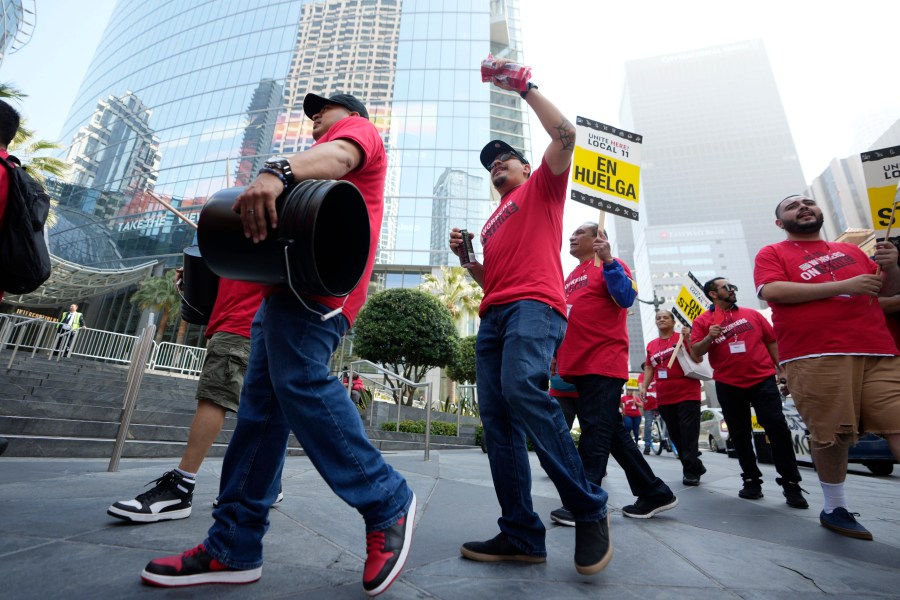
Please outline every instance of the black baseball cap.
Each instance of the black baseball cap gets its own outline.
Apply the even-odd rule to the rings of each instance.
[[[530,164],[523,154],[513,148],[508,144],[501,140],[493,140],[485,145],[480,154],[480,160],[483,166],[490,172],[491,166],[497,156],[504,153],[509,152],[519,159],[524,164]]]
[[[364,118],[368,119],[369,115],[365,105],[353,95],[341,93],[335,94],[327,98],[310,93],[305,96],[303,104],[304,111],[307,116],[311,118],[316,114],[321,111],[324,106],[328,104],[336,104],[344,107],[352,112],[356,112]]]

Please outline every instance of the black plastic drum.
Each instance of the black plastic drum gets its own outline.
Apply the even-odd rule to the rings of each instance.
[[[217,297],[219,281],[219,277],[211,271],[202,257],[198,246],[192,246],[184,249],[184,266],[181,311],[181,318],[189,323],[200,325],[207,325]]]
[[[299,292],[317,295],[341,297],[350,293],[360,281],[369,258],[370,232],[368,212],[362,195],[352,183],[338,180],[307,180],[298,184],[277,199],[276,207],[279,217],[278,230],[269,229],[267,239],[256,244],[244,236],[240,216],[232,210],[233,203],[244,188],[228,188],[215,193],[202,209],[198,224],[198,241],[201,252],[211,270],[219,276],[237,280],[287,286],[289,273],[292,287]]]

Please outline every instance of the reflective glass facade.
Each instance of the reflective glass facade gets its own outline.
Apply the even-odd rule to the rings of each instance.
[[[480,81],[479,62],[490,53],[524,62],[516,0],[261,0],[251,3],[235,0],[198,2],[119,0],[59,137],[69,144],[64,156],[75,166],[69,182],[58,185],[60,204],[90,217],[90,231],[105,226],[106,241],[116,248],[112,256],[78,247],[78,236],[64,230],[76,221],[67,218],[50,233],[68,260],[141,262],[150,257],[164,258],[171,267],[180,261],[182,247],[190,244],[194,232],[160,207],[149,194],[162,196],[193,219],[210,194],[230,185],[246,185],[269,155],[302,151],[311,145],[310,124],[301,108],[305,93],[351,92],[365,102],[389,155],[385,216],[375,276],[379,286],[415,286],[423,273],[456,260],[447,249],[447,231],[453,226],[477,231],[492,211],[489,178],[477,159],[482,145],[497,136],[530,154],[527,108],[517,94],[502,92]]]
[[[0,65],[5,55],[22,47],[29,40],[34,28],[35,17],[34,10],[34,0],[0,0]]]

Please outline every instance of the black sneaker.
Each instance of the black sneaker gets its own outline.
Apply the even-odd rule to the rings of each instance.
[[[683,485],[688,486],[700,486],[700,479],[698,476],[688,475],[683,476]]]
[[[873,536],[868,530],[856,521],[855,516],[859,516],[859,513],[851,513],[842,507],[838,507],[831,514],[826,514],[824,510],[820,513],[820,523],[824,527],[842,535],[859,539],[868,540],[872,540]]]
[[[572,527],[576,526],[573,514],[568,510],[563,507],[551,511],[551,520],[561,525]]]
[[[178,555],[163,557],[150,561],[141,574],[142,580],[148,584],[163,587],[176,587],[197,585],[211,583],[223,583],[236,584],[251,583],[260,579],[262,568],[241,570],[228,567],[215,559],[208,554],[204,545],[200,544],[194,548]]]
[[[651,453],[651,449],[649,445],[645,445],[643,452],[644,455],[650,455]]]
[[[417,503],[414,493],[406,515],[389,528],[368,533],[366,537],[367,545],[367,557],[365,563],[363,579],[363,586],[366,594],[371,597],[379,595],[387,589],[397,577],[402,569],[407,559],[411,543]]]
[[[611,560],[613,552],[609,532],[609,514],[607,517],[599,521],[587,522],[582,521],[576,522],[576,534],[574,559],[577,572],[582,575],[594,575],[603,570]]]
[[[463,557],[480,562],[490,562],[513,561],[532,563],[546,563],[546,556],[527,554],[511,543],[506,535],[502,532],[492,539],[482,542],[466,542],[460,547],[460,552]]]
[[[154,482],[155,487],[131,500],[118,501],[109,507],[107,512],[110,516],[134,522],[146,523],[187,518],[191,515],[192,495],[195,484],[194,480],[187,479],[174,470],[166,473]]]
[[[804,509],[810,508],[807,500],[803,497],[803,493],[808,493],[796,482],[785,481],[781,478],[777,478],[776,482],[783,487],[783,494],[786,499],[786,503],[793,508]]]
[[[641,519],[648,519],[659,513],[676,507],[678,503],[677,497],[673,494],[669,498],[653,500],[639,497],[633,505],[629,505],[622,508],[623,515],[627,517]]]
[[[764,497],[762,490],[762,480],[756,479],[749,479],[744,480],[742,489],[738,493],[739,497],[745,499],[757,500]]]

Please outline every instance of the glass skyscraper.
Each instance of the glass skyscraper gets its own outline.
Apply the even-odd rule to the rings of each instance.
[[[4,56],[8,53],[16,51],[28,42],[34,29],[35,19],[35,11],[34,0],[0,0],[0,64],[2,64]]]
[[[149,193],[163,197],[194,220],[208,197],[221,188],[249,183],[268,156],[303,151],[312,144],[311,123],[301,110],[304,94],[353,93],[367,105],[370,116],[384,139],[389,159],[385,214],[375,275],[377,286],[417,286],[423,274],[456,261],[447,248],[448,229],[455,226],[477,231],[491,212],[492,193],[487,172],[481,166],[477,154],[488,140],[499,137],[530,154],[530,136],[527,107],[517,95],[480,82],[479,63],[489,52],[524,63],[517,0],[261,0],[251,3],[229,0],[200,2],[119,0],[59,136],[68,146],[65,156],[75,166],[70,181],[56,185],[62,210],[81,215],[64,221],[50,235],[69,242],[59,247],[88,266],[110,267],[156,259],[175,267],[194,231],[161,208]],[[72,225],[97,236],[103,230],[115,252],[86,252],[66,228]]]

